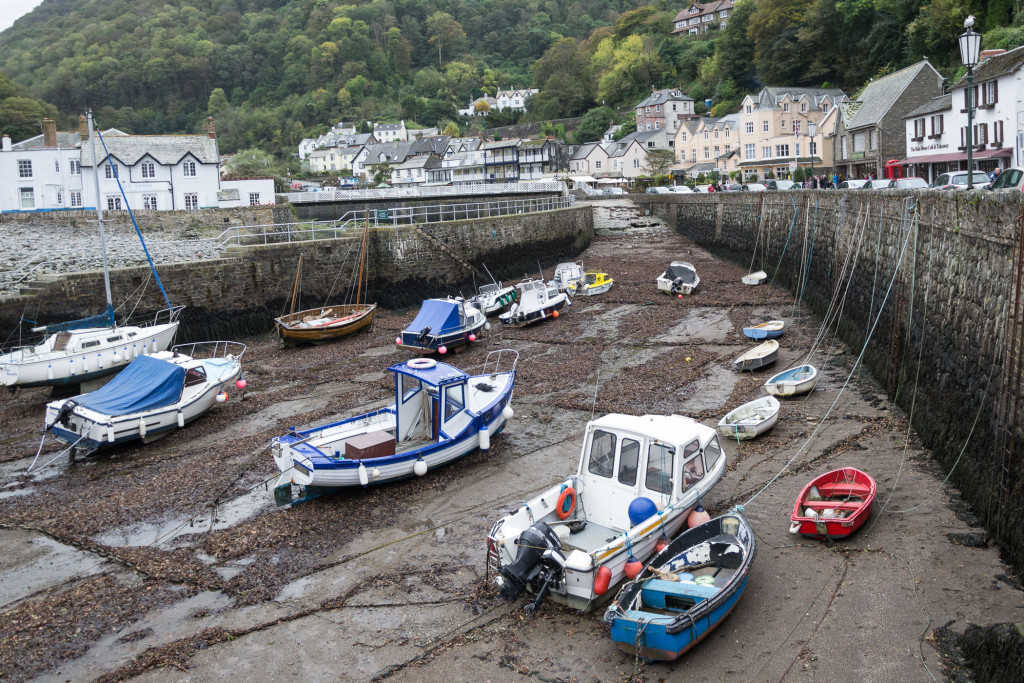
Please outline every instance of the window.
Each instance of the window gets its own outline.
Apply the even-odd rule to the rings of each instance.
[[[976,124],[974,128],[974,144],[979,146],[987,144],[989,142],[988,135],[988,124],[986,123]]]
[[[157,195],[143,195],[143,208],[146,210],[157,210]]]
[[[54,169],[55,173],[59,173],[60,171],[60,164],[58,159],[54,159]]]
[[[143,178],[155,178],[155,164],[151,162],[144,162],[141,166],[141,172]]]
[[[660,121],[656,120],[654,122],[654,129],[656,130],[660,129]]]
[[[625,437],[622,441],[617,478],[619,482],[629,486],[635,485],[637,480],[637,472],[640,449],[640,442]]]
[[[789,113],[790,111],[790,107],[789,103],[784,103],[783,108],[784,113]]]
[[[714,157],[716,157],[717,158],[720,154],[720,147],[716,146],[715,146],[713,151]]]
[[[249,193],[249,206],[256,206],[260,205],[260,193],[256,192],[254,193]]]
[[[660,493],[669,493],[672,488],[672,475],[675,451],[674,447],[664,444],[652,443],[649,448],[645,481],[645,487],[649,490]]]
[[[656,105],[655,107],[655,111],[658,112],[662,111],[661,110],[660,105]]]
[[[116,164],[109,163],[105,165],[105,177],[108,179],[114,178],[118,178],[118,169]]]
[[[789,145],[787,144],[775,145],[776,154],[775,152],[776,157],[789,157]]]
[[[998,88],[997,81],[991,81],[986,83],[981,84],[979,90],[977,103],[979,107],[992,107],[998,100],[997,96],[998,92]]]
[[[463,410],[464,404],[464,385],[458,385],[450,386],[445,389],[445,422],[449,421]]]
[[[772,148],[769,146],[762,146],[762,158],[765,159],[771,158],[772,154]]]
[[[752,106],[750,105],[746,105],[745,108],[745,112],[746,114],[750,114],[752,111]]]
[[[817,156],[817,143],[812,140],[809,144],[809,148],[808,153],[812,156]]]
[[[940,114],[931,117],[931,137],[940,137],[944,132],[944,117]]]
[[[1001,120],[993,122],[992,141],[994,146],[1002,146],[1004,139],[1004,122]]]
[[[634,168],[638,168],[640,167],[640,163],[638,158],[635,158],[633,161],[633,166]]]
[[[187,177],[196,177],[196,165],[194,161],[187,161],[182,164],[183,170],[183,175]]]
[[[186,210],[194,210],[198,209],[198,193],[187,193],[184,195],[185,207]]]
[[[18,170],[20,178],[32,178],[32,164],[31,160],[18,160]]]
[[[769,121],[765,119],[762,123],[762,126],[763,132],[769,132]]]
[[[754,125],[752,121],[748,121],[745,125],[745,132],[748,134],[753,134],[754,132]]]
[[[111,211],[117,210],[121,210],[121,197],[112,195],[107,197],[107,209]]]
[[[703,134],[703,138],[704,140],[708,140],[709,138],[709,134],[707,130],[705,130]]]
[[[587,471],[598,476],[610,478],[613,472],[616,442],[616,435],[602,430],[595,430],[592,437]]]
[[[801,106],[801,113],[806,113],[807,111],[807,103],[802,101]]]
[[[794,156],[798,158],[800,155],[801,151],[799,142],[798,142],[794,144],[795,149],[794,150]]]
[[[597,160],[596,162],[595,160],[595,168],[597,169],[601,169],[602,167],[602,162],[601,160]]]
[[[56,204],[59,205],[63,205],[63,199],[62,192],[61,190],[57,190],[56,197]]]
[[[34,188],[20,188],[20,207],[23,209],[30,209],[35,208],[34,197]]]
[[[650,131],[651,129],[651,122],[646,122],[646,130]]]
[[[70,191],[70,207],[83,207],[82,197],[82,193],[80,191],[76,191],[72,190],[74,191]]]
[[[719,130],[715,129],[717,130],[714,130],[714,138],[717,139],[718,139],[719,135]]]
[[[919,141],[924,138],[925,130],[925,119],[923,118],[913,120],[914,130],[912,140],[915,141]]]
[[[699,446],[696,440],[685,447],[683,455],[684,460],[683,469],[683,491],[698,483],[704,477],[704,465],[703,460],[699,452]]]
[[[684,131],[681,135],[681,142],[686,142],[687,140],[687,135]]]
[[[708,470],[713,469],[721,456],[722,451],[718,441],[717,436],[713,436],[704,449],[705,464]]]
[[[70,173],[73,175],[81,175],[81,170],[80,161],[72,159],[70,162]]]
[[[704,158],[706,159],[710,159],[710,148],[706,146],[703,148],[704,152]]]
[[[781,120],[780,121],[780,128],[783,129],[785,128],[786,121],[787,120],[783,119]]]

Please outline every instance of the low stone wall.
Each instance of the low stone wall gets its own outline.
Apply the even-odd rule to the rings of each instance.
[[[857,352],[871,333],[863,361],[905,411],[912,412],[914,428],[946,469],[954,468],[953,480],[1018,566],[1024,565],[1024,414],[1021,406],[1020,370],[1005,350],[1015,334],[1024,335],[1024,321],[1011,322],[1010,307],[1021,295],[1013,270],[1014,258],[1019,258],[1022,197],[1014,194],[975,194],[928,191],[872,193],[807,191],[796,193],[719,193],[712,195],[640,195],[633,200],[662,216],[681,234],[719,255],[766,272],[771,280],[788,288],[820,315],[839,310],[838,334]]]
[[[365,299],[392,308],[413,306],[430,297],[472,293],[473,272],[462,261],[480,269],[484,262],[497,278],[513,280],[536,271],[537,260],[547,266],[578,255],[593,239],[593,216],[590,208],[581,207],[547,212],[433,224],[423,227],[371,228],[368,235]],[[187,305],[178,342],[244,337],[271,331],[273,318],[285,312],[290,298],[299,255],[303,254],[302,307],[315,307],[326,301],[344,304],[357,274],[362,231],[352,231],[348,236],[333,239],[229,248],[224,258],[160,266],[157,272],[174,305]],[[82,317],[100,312],[105,304],[101,271],[93,271],[42,278],[25,289],[25,294],[0,300],[0,329],[16,329],[21,318],[43,323]],[[112,269],[111,284],[115,303],[130,301],[119,313],[119,319],[133,308],[149,312],[167,306],[147,267]]]
[[[251,206],[194,211],[134,211],[136,219],[145,233],[157,232],[176,233],[229,227],[235,225],[264,225],[294,221],[288,204]],[[0,215],[0,233],[7,226],[59,227],[95,224],[97,219],[95,210],[68,210],[64,211],[29,212],[7,212]],[[129,211],[117,211],[104,211],[104,224],[114,228],[134,229]]]

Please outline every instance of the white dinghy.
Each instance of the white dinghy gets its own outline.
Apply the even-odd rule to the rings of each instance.
[[[815,387],[819,372],[814,366],[806,364],[784,371],[773,376],[765,383],[765,387],[769,394],[776,396],[792,396],[811,392]]]
[[[100,449],[138,439],[148,443],[186,425],[208,411],[217,402],[226,400],[225,385],[240,378],[240,362],[246,348],[242,343],[217,341],[178,345],[169,350],[138,358],[112,380],[96,391],[46,404],[45,428],[59,440],[71,446],[70,455],[72,462],[76,454],[88,455]]]
[[[746,403],[732,410],[719,421],[718,426],[720,432],[733,439],[740,440],[752,439],[769,430],[776,424],[780,407],[779,401],[772,396],[767,396]]]
[[[684,416],[636,416],[609,414],[588,424],[577,472],[499,520],[488,535],[488,569],[498,572],[502,598],[513,602],[529,587],[538,596],[527,608],[532,611],[550,593],[551,598],[585,611],[614,595],[614,586],[659,550],[659,539],[670,539],[686,526],[689,514],[724,475],[726,458],[715,430]]]
[[[673,261],[657,279],[657,289],[671,295],[688,295],[697,289],[700,283],[700,279],[694,266],[688,262],[678,261]]]
[[[755,370],[766,366],[776,361],[778,356],[779,344],[776,340],[770,339],[739,356],[733,362],[736,369],[741,371],[748,370]]]
[[[742,277],[742,283],[751,286],[757,286],[763,284],[767,279],[767,273],[763,270],[751,273]]]

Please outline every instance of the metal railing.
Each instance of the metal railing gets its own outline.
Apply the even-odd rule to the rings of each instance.
[[[555,192],[564,194],[566,190],[564,182],[559,181],[548,182],[518,182],[474,183],[455,185],[421,186],[402,188],[386,188],[359,190],[346,190],[288,193],[284,194],[291,203],[306,203],[375,200],[411,199],[451,197],[462,197],[478,195],[545,193]]]

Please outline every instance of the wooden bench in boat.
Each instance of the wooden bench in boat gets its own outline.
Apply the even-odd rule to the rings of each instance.
[[[644,584],[641,592],[643,604],[648,607],[666,609],[670,607],[669,603],[671,597],[680,597],[693,599],[694,604],[715,596],[721,589],[712,585],[705,585],[686,582],[677,582],[660,579],[648,579]]]
[[[823,499],[844,499],[855,498],[865,499],[870,493],[870,486],[856,482],[839,481],[834,483],[826,483],[817,485],[820,494]]]

